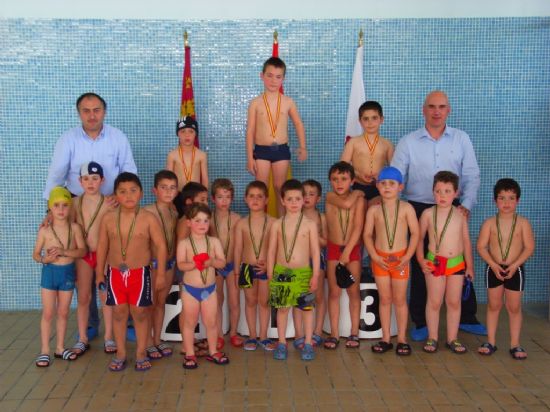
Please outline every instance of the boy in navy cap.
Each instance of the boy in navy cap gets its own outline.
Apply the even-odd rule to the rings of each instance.
[[[398,335],[396,353],[401,356],[411,355],[411,348],[406,339],[406,332],[408,317],[408,310],[406,298],[409,273],[410,260],[415,253],[419,235],[418,222],[413,207],[408,203],[399,199],[400,193],[403,188],[403,178],[400,171],[393,167],[385,167],[379,172],[376,186],[381,198],[381,203],[368,207],[363,237],[366,248],[371,259],[371,265],[379,295],[379,311],[382,330],[382,340],[372,346],[372,352],[381,354],[394,348],[390,340],[391,308],[393,302],[396,311]]]

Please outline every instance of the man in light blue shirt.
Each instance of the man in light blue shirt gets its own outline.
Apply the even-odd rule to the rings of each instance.
[[[85,93],[77,99],[76,106],[82,124],[65,132],[57,141],[49,170],[43,197],[47,200],[53,187],[58,186],[65,186],[74,196],[84,193],[79,181],[81,165],[93,161],[98,163],[102,166],[105,180],[101,187],[101,192],[108,196],[107,201],[113,203],[114,199],[113,195],[114,181],[121,172],[127,172],[138,173],[127,137],[121,130],[105,124],[106,102],[98,95],[94,93]],[[97,336],[99,325],[99,319],[96,298],[95,280],[92,279],[92,293],[88,331],[88,339],[92,339]]]
[[[452,171],[460,177],[460,200],[456,206],[467,217],[475,205],[480,184],[480,173],[475,154],[470,138],[464,131],[450,127],[445,123],[451,110],[448,98],[443,91],[433,91],[426,97],[423,107],[425,126],[403,137],[397,145],[391,164],[403,173],[405,187],[403,193],[414,208],[419,219],[424,210],[434,205],[433,190],[433,176],[440,171]],[[418,341],[427,339],[427,332],[425,316],[426,297],[426,286],[424,276],[414,256],[412,262],[410,297],[409,307],[412,319],[416,326],[411,332],[412,339]],[[469,299],[463,302],[460,324],[460,329],[471,333],[486,334],[486,328],[479,323],[475,316],[477,308],[475,294],[472,287]]]

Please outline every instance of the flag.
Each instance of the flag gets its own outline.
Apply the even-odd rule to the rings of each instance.
[[[277,197],[272,178],[271,172],[269,178],[268,192],[269,200],[268,199],[267,212],[268,214],[274,217],[278,217],[277,203],[276,198]],[[272,57],[279,57],[279,51],[278,36],[277,31],[275,31],[273,37]],[[287,175],[287,179],[292,179],[292,174],[290,166],[289,167]],[[281,94],[285,94],[282,83],[279,91]]]
[[[184,33],[184,67],[182,83],[180,114],[180,119],[189,116],[196,120],[195,106],[191,70],[191,49],[188,43],[187,36],[187,32]],[[199,138],[197,134],[195,141],[195,146],[199,148]]]
[[[359,121],[358,112],[359,107],[363,104],[366,98],[365,95],[365,91],[363,79],[363,49],[362,32],[361,30],[360,35],[359,47],[357,49],[354,69],[352,77],[351,88],[349,96],[348,108],[345,135],[345,142],[347,142],[351,137],[361,135],[363,132],[361,125]]]

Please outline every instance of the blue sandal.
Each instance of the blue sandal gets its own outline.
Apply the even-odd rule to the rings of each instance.
[[[244,342],[243,349],[247,351],[254,351],[256,350],[258,345],[258,341],[255,339],[248,339]]]
[[[314,334],[312,336],[313,345],[314,347],[318,347],[322,345],[323,343],[323,339],[320,335]]]
[[[498,348],[497,347],[496,345],[493,345],[488,342],[484,342],[478,349],[478,353],[481,355],[485,356],[489,356],[496,352]],[[481,349],[486,349],[486,351],[481,351]]]
[[[301,359],[304,361],[309,361],[314,360],[315,356],[315,353],[312,345],[308,344],[304,344],[304,346],[301,352]]]
[[[294,348],[300,350],[304,348],[305,341],[305,337],[294,338],[293,344]]]
[[[287,345],[282,343],[278,343],[276,348],[274,352],[273,351],[273,356],[275,360],[286,360],[287,358],[288,352]]]

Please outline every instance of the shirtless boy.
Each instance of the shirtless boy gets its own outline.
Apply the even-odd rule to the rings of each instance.
[[[297,151],[299,161],[305,161],[307,156],[305,130],[295,103],[290,97],[283,95],[280,91],[286,72],[286,65],[279,57],[271,57],[264,63],[262,72],[260,76],[264,84],[264,92],[250,102],[248,112],[246,138],[247,169],[256,179],[268,184],[270,172],[272,172],[273,182],[277,198],[277,209],[280,215],[283,211],[280,201],[280,189],[286,179],[291,157],[288,142],[288,119],[290,118],[294,124],[299,143],[299,147]]]

